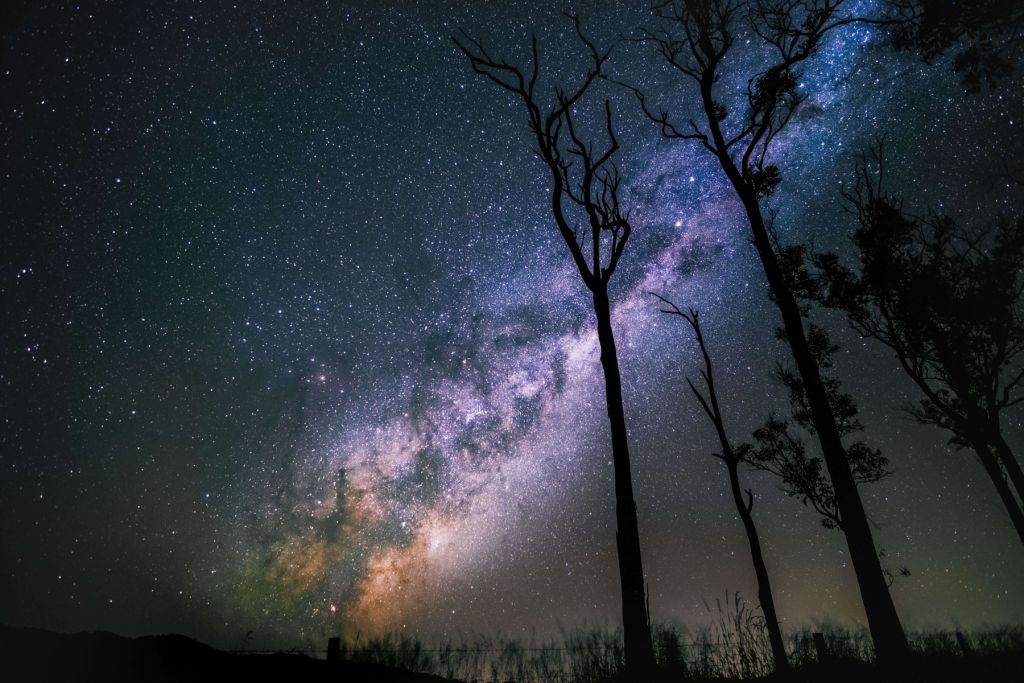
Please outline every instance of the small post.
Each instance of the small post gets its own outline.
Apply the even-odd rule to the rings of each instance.
[[[965,634],[957,629],[955,636],[963,656],[967,657],[971,656],[973,652],[969,642]]]
[[[827,645],[825,640],[823,634],[819,632],[814,632],[812,636],[817,656],[818,661],[823,664],[829,661],[829,654]]]
[[[328,641],[327,661],[331,662],[335,662],[339,661],[340,649],[340,637],[330,637]]]

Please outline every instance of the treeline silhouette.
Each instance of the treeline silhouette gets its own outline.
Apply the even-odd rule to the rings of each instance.
[[[699,149],[715,163],[744,214],[749,238],[780,320],[774,336],[787,347],[791,361],[775,373],[791,398],[789,416],[770,415],[748,442],[733,441],[724,424],[729,398],[719,396],[714,380],[712,342],[704,337],[699,311],[678,307],[667,293],[657,293],[664,311],[684,319],[692,331],[704,361],[699,381],[688,386],[716,431],[732,497],[745,530],[758,583],[759,606],[775,672],[786,673],[791,668],[753,515],[754,493],[740,481],[740,465],[776,474],[787,493],[817,511],[824,526],[844,535],[867,619],[872,658],[895,671],[914,653],[889,592],[894,572],[883,565],[859,488],[891,474],[887,457],[863,439],[856,400],[844,391],[832,361],[839,348],[809,316],[815,308],[843,311],[853,329],[891,349],[924,396],[906,411],[916,420],[948,430],[953,445],[975,451],[1024,543],[1024,475],[1002,429],[1001,414],[1023,402],[1020,354],[1024,347],[1021,300],[1024,289],[1024,218],[1008,216],[986,225],[963,225],[922,205],[911,210],[886,185],[884,144],[879,140],[851,171],[857,182],[841,199],[860,224],[852,238],[853,263],[782,238],[773,197],[785,174],[774,154],[780,135],[792,127],[809,94],[803,85],[819,66],[814,57],[834,34],[867,24],[889,32],[893,46],[932,60],[948,50],[958,51],[953,65],[971,91],[1009,81],[1020,53],[1021,5],[997,0],[976,3],[906,0],[883,2],[877,16],[857,16],[845,0],[655,0],[652,22],[623,40],[649,46],[685,90],[685,101],[675,102],[608,75],[612,49],[597,48],[575,15],[568,15],[589,62],[572,87],[548,83],[537,37],[531,41],[529,67],[521,68],[464,31],[453,39],[473,70],[522,102],[534,149],[549,171],[552,219],[593,299],[613,451],[625,668],[637,680],[653,675],[656,647],[648,617],[621,388],[608,287],[631,234],[630,212],[621,199],[612,101],[625,92],[663,137]],[[604,90],[602,129],[584,132],[577,120],[590,92]],[[762,55],[756,63],[736,58],[741,49]],[[724,83],[746,83],[738,92],[728,92]]]

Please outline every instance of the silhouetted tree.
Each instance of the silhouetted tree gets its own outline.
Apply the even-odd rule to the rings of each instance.
[[[1023,543],[1024,539],[1024,472],[1003,434],[1001,416],[1006,409],[1024,402],[1021,384],[1024,379],[1024,269],[1024,217],[1003,217],[979,229],[965,228],[946,215],[913,216],[904,210],[902,198],[885,189],[883,148],[881,142],[864,155],[854,188],[844,195],[860,221],[852,238],[860,266],[857,273],[842,265],[834,253],[815,256],[825,286],[819,296],[825,305],[845,311],[853,328],[861,334],[881,341],[894,351],[902,367],[924,394],[924,399],[907,409],[918,422],[937,425],[951,432],[955,447],[972,447],[992,481]],[[1007,476],[1020,499],[1014,497]]]
[[[894,16],[893,44],[899,49],[915,52],[928,62],[936,60],[950,50],[954,50],[953,67],[969,91],[978,92],[984,84],[992,86],[1000,80],[1012,76],[1019,61],[1024,55],[1024,4],[1017,0],[888,0]]]
[[[791,421],[771,416],[754,433],[755,446],[748,453],[747,460],[754,467],[774,474],[782,480],[784,492],[819,512],[824,528],[843,530],[843,517],[832,486],[823,469],[821,457],[809,454],[808,447],[800,433],[814,434],[814,423],[802,378],[792,368],[780,365],[776,373],[778,380],[788,389],[791,409]],[[858,409],[852,397],[841,391],[839,380],[826,374],[833,366],[832,360],[839,347],[833,344],[824,329],[812,323],[808,327],[807,339],[812,352],[822,372],[822,380],[841,436],[846,437],[864,430],[858,418]],[[852,475],[858,485],[875,482],[890,474],[887,458],[879,451],[860,441],[847,444],[846,453]]]
[[[668,308],[662,309],[663,313],[676,315],[684,319],[692,329],[703,358],[704,368],[700,373],[706,394],[697,388],[691,380],[687,378],[689,388],[714,426],[722,452],[712,454],[724,462],[727,469],[732,497],[746,534],[758,585],[758,597],[764,617],[777,672],[787,672],[791,669],[786,652],[776,611],[769,577],[752,511],[754,500],[751,488],[743,492],[739,477],[739,465],[746,461],[751,450],[749,443],[733,447],[727,435],[717,393],[711,357],[704,338],[698,311],[691,308],[685,313],[669,300],[655,294]]]
[[[666,138],[696,141],[716,159],[745,210],[754,243],[774,301],[781,315],[785,336],[803,384],[808,406],[841,517],[876,652],[881,659],[901,658],[910,651],[874,545],[871,530],[817,363],[809,345],[802,312],[781,260],[760,202],[773,193],[781,178],[779,168],[768,160],[773,141],[788,124],[806,96],[798,90],[801,70],[830,31],[857,20],[839,13],[844,0],[660,0],[654,10],[663,23],[645,35],[671,67],[693,83],[699,94],[701,124],[692,118],[683,128],[673,123],[666,110],[652,111],[643,93],[632,87],[646,115],[658,124]],[[746,112],[733,116],[717,91],[722,81],[733,82],[736,74],[722,70],[727,57],[739,38],[763,55],[756,63],[768,66],[749,74],[745,95]],[[735,69],[745,62],[732,58],[727,67]]]
[[[532,65],[528,75],[514,65],[492,55],[481,42],[464,33],[454,41],[465,55],[474,71],[521,98],[539,155],[547,167],[551,178],[551,208],[555,224],[592,298],[605,381],[605,396],[610,425],[616,497],[617,542],[623,609],[624,653],[627,668],[635,674],[651,671],[655,662],[646,602],[646,593],[633,491],[620,374],[611,318],[608,284],[616,270],[631,233],[628,211],[624,211],[619,199],[620,177],[612,159],[620,147],[613,129],[610,101],[605,100],[606,147],[597,152],[592,144],[584,142],[573,119],[573,110],[602,72],[611,50],[602,52],[583,34],[577,17],[571,16],[577,35],[589,53],[591,63],[575,90],[555,89],[553,102],[543,102],[537,91],[540,68],[540,52],[535,35],[532,41]],[[568,211],[574,211],[587,227],[578,232]]]

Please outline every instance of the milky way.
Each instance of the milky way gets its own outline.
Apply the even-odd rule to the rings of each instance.
[[[2,107],[0,442],[0,610],[4,621],[66,630],[102,628],[127,633],[180,631],[228,646],[250,630],[268,647],[320,642],[326,634],[403,630],[433,636],[463,632],[550,633],[560,625],[618,623],[610,455],[599,359],[589,300],[549,218],[546,170],[533,154],[520,103],[473,75],[449,38],[461,26],[524,62],[529,32],[537,31],[555,81],[570,79],[583,62],[566,19],[543,3],[427,3],[276,3],[178,2],[159,10],[130,4],[44,2],[11,17],[0,55]],[[579,115],[612,96],[635,232],[612,287],[643,548],[654,619],[698,625],[707,618],[703,602],[732,589],[754,596],[754,579],[709,427],[684,387],[699,366],[687,331],[659,312],[650,291],[702,310],[734,439],[743,439],[786,395],[769,377],[784,352],[772,334],[777,321],[738,208],[716,166],[694,145],[662,140],[623,91],[602,83]],[[852,225],[837,199],[861,148],[886,133],[895,176],[914,204],[978,218],[1014,207],[1015,193],[993,173],[1024,151],[1019,85],[968,97],[944,64],[929,66],[890,51],[878,31],[855,26],[830,38],[799,85],[809,100],[774,151],[785,181],[771,201],[782,238],[841,250]],[[868,438],[890,457],[896,474],[862,492],[889,562],[912,570],[892,587],[902,618],[912,628],[1024,619],[1023,555],[976,462],[947,445],[943,433],[909,423],[898,408],[917,396],[890,356],[825,316],[845,348],[836,369],[863,409]],[[784,628],[823,619],[859,623],[863,616],[841,538],[763,475],[749,475]],[[610,69],[685,118],[689,91],[641,44],[617,46]],[[593,39],[608,45],[648,19],[643,9],[601,3],[577,6]],[[1016,444],[1023,442],[1019,411],[1006,426]],[[761,56],[746,50],[739,66],[753,69]],[[720,84],[737,98],[746,80]]]

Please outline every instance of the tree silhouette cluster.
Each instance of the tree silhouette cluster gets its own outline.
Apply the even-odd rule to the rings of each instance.
[[[791,252],[780,248],[772,223],[772,213],[763,206],[781,180],[781,170],[770,159],[773,142],[790,123],[805,97],[796,88],[805,68],[829,33],[860,20],[846,11],[843,0],[668,0],[654,5],[660,25],[644,32],[643,39],[652,44],[668,65],[691,85],[701,115],[680,125],[665,108],[654,108],[640,89],[630,86],[646,116],[656,123],[665,137],[699,143],[718,163],[746,214],[752,241],[764,271],[771,296],[782,319],[782,338],[789,347],[802,391],[802,399],[827,472],[836,514],[847,542],[876,650],[881,659],[898,659],[910,652],[874,543],[870,524],[859,494],[853,466],[814,346],[816,340],[808,334],[800,281],[794,277]],[[735,76],[736,62],[728,59],[742,36],[744,45],[755,40],[769,60],[746,75],[745,112],[730,113],[721,85],[726,74]],[[826,495],[819,486],[807,491]],[[789,448],[789,456],[800,455]]]
[[[833,254],[816,254],[805,244],[783,244],[775,227],[774,193],[784,176],[772,152],[780,134],[792,124],[807,95],[798,86],[828,34],[858,22],[896,25],[909,36],[903,44],[935,55],[956,41],[974,38],[1005,2],[981,2],[976,12],[961,11],[961,28],[924,37],[939,3],[893,0],[900,19],[855,17],[844,0],[657,0],[652,7],[655,20],[635,41],[652,46],[659,57],[689,88],[682,119],[639,87],[610,78],[605,67],[612,51],[601,51],[584,35],[578,17],[569,15],[590,62],[575,88],[554,87],[551,97],[541,96],[541,53],[535,37],[531,44],[531,68],[525,71],[490,52],[483,42],[464,33],[454,40],[474,71],[521,100],[538,155],[549,171],[551,217],[592,297],[603,371],[613,459],[626,666],[634,676],[647,676],[654,663],[619,370],[608,288],[631,234],[629,212],[620,204],[621,179],[613,160],[619,151],[609,99],[604,100],[602,146],[591,142],[573,119],[591,88],[604,79],[632,94],[643,113],[666,138],[696,145],[715,161],[744,212],[749,235],[781,322],[774,336],[786,346],[792,361],[780,364],[774,376],[789,392],[789,416],[770,416],[746,444],[730,440],[700,315],[659,296],[664,312],[685,320],[704,359],[699,382],[688,381],[689,388],[715,429],[738,517],[743,523],[757,579],[759,600],[777,669],[789,670],[761,543],[753,515],[755,495],[740,482],[741,466],[777,474],[785,492],[817,511],[825,528],[840,530],[847,543],[876,653],[881,661],[902,662],[911,650],[889,591],[893,577],[883,566],[859,487],[891,475],[888,458],[864,441],[855,398],[844,391],[832,362],[838,349],[825,329],[808,318],[813,306],[844,311],[855,330],[890,346],[925,397],[908,411],[918,420],[951,431],[953,444],[976,450],[1024,540],[1024,476],[999,424],[1002,413],[1024,401],[1018,392],[1024,379],[1021,294],[1024,289],[1024,220],[1005,218],[975,231],[943,215],[913,216],[904,210],[901,198],[886,191],[881,152],[865,158],[855,188],[845,198],[860,224],[852,238],[859,264],[851,268]],[[766,57],[751,68],[733,57],[740,44]],[[995,53],[1001,58],[1015,55],[1012,39]],[[739,92],[727,92],[724,83],[747,83]]]
[[[863,156],[855,186],[844,198],[859,220],[852,238],[859,264],[857,271],[845,266],[835,254],[818,254],[814,256],[822,285],[818,298],[825,306],[846,311],[851,326],[862,335],[881,342],[893,350],[903,369],[922,392],[923,398],[905,408],[915,420],[947,430],[955,447],[973,449],[992,481],[1018,533],[1024,543],[1024,474],[1002,431],[1002,414],[1024,401],[1021,385],[1024,380],[1024,309],[1021,302],[1024,291],[1024,217],[1003,215],[984,225],[966,226],[947,215],[934,213],[916,216],[905,210],[903,199],[886,188],[884,149],[881,142]]]

